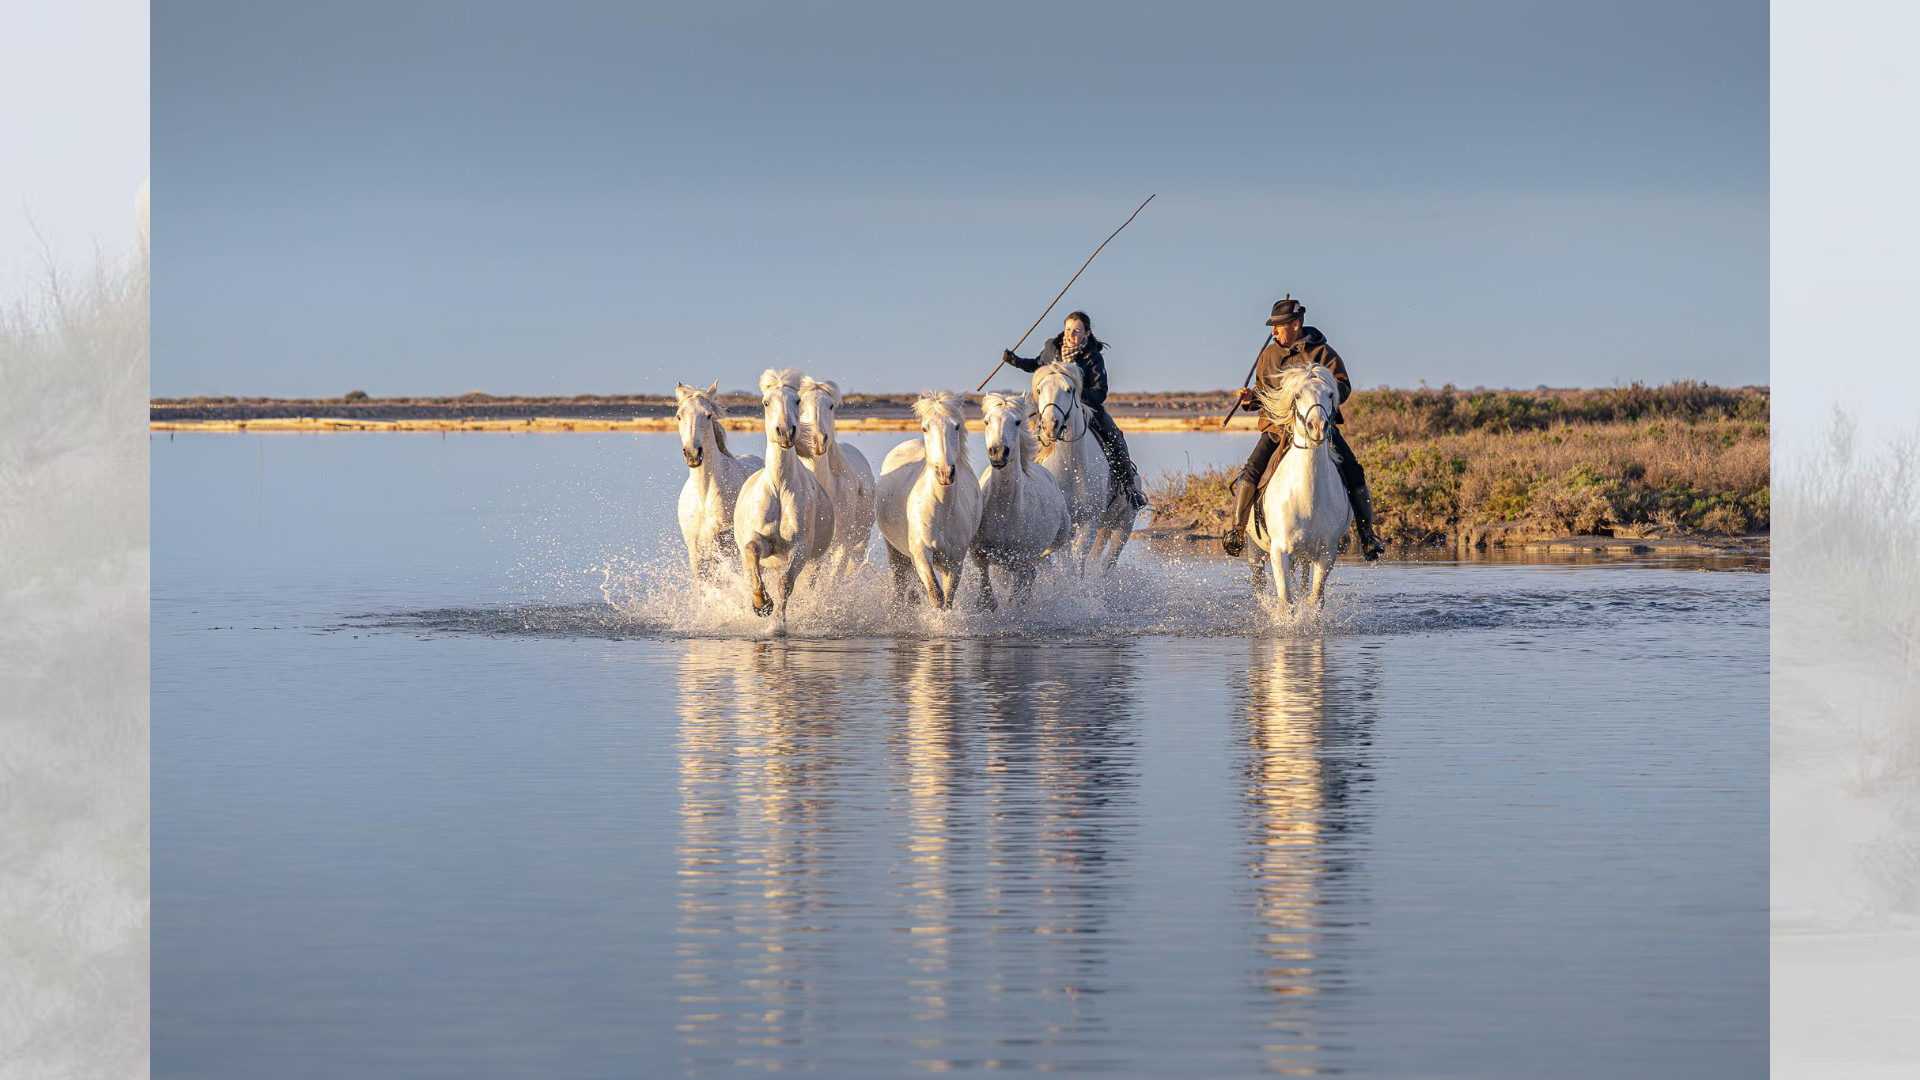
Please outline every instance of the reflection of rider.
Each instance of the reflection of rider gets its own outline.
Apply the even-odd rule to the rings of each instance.
[[[1254,387],[1242,389],[1236,407],[1259,411],[1255,390],[1278,390],[1284,368],[1315,364],[1329,368],[1338,383],[1340,403],[1346,400],[1352,388],[1344,362],[1317,328],[1304,326],[1304,306],[1289,297],[1275,303],[1268,323],[1273,333],[1257,358]],[[1283,454],[1292,441],[1284,423],[1259,412],[1261,437],[1234,484],[1233,519],[1222,545],[1230,556],[1244,552],[1245,530],[1258,485],[1276,451]],[[1340,476],[1350,498],[1363,556],[1368,560],[1376,560],[1384,548],[1374,532],[1371,498],[1363,469],[1338,429],[1344,418],[1337,405],[1328,429]]]
[[[1060,359],[1078,365],[1082,375],[1081,404],[1087,407],[1089,427],[1106,453],[1114,486],[1126,492],[1133,507],[1138,510],[1146,505],[1124,436],[1104,407],[1108,389],[1103,353],[1104,343],[1092,335],[1090,317],[1076,310],[1066,317],[1061,334],[1047,340],[1039,356],[1033,360],[1019,357],[1010,350],[1003,350],[1003,362],[1029,374]]]

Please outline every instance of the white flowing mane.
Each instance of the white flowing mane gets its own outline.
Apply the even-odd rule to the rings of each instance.
[[[1016,411],[1018,418],[1017,452],[1020,466],[1023,472],[1030,472],[1038,453],[1039,444],[1030,422],[1035,408],[1030,398],[1026,395],[989,392],[982,397],[983,411],[990,412],[997,407]]]
[[[717,394],[709,390],[690,386],[687,393],[675,412],[684,410],[687,404],[696,402],[705,406],[711,417],[711,428],[716,447],[720,453],[730,457],[734,456],[728,446],[724,422],[726,411]]]
[[[799,368],[776,369],[768,368],[762,374],[758,383],[763,397],[772,393],[776,387],[784,386],[793,388],[797,391],[801,390],[805,378]]]
[[[824,392],[827,396],[830,405],[837,408],[842,402],[841,390],[836,382],[828,380],[818,380],[803,375],[798,388],[802,395],[817,391]]]
[[[1036,374],[1042,377],[1049,375],[1058,375],[1067,381],[1077,402],[1082,394],[1084,378],[1082,370],[1075,364],[1065,361],[1055,361],[1039,369]]]
[[[1263,410],[1272,421],[1284,427],[1291,427],[1295,417],[1295,404],[1301,395],[1316,384],[1322,384],[1338,407],[1338,383],[1331,370],[1320,364],[1308,364],[1283,369],[1278,389],[1261,389],[1257,395]],[[1332,418],[1330,414],[1326,419],[1330,425]]]
[[[913,408],[917,418],[925,425],[937,421],[959,423],[962,436],[958,441],[953,463],[957,467],[970,467],[968,455],[968,443],[964,436],[965,431],[964,404],[960,395],[953,390],[925,391],[914,403]]]

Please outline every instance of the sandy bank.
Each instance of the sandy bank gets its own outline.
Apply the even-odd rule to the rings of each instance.
[[[299,416],[238,419],[159,419],[157,409],[149,430],[218,432],[257,431],[313,432],[329,431],[662,432],[676,431],[673,416],[620,418],[539,416],[519,418],[446,417],[415,417],[392,419]],[[1239,416],[1225,429],[1217,416],[1116,416],[1117,424],[1129,432],[1185,432],[1254,429],[1252,418]],[[837,429],[854,432],[896,432],[917,430],[918,422],[910,412],[896,416],[858,416],[837,418]],[[760,417],[729,417],[725,423],[727,430],[752,433],[762,429]],[[969,431],[983,431],[980,420],[969,420]]]

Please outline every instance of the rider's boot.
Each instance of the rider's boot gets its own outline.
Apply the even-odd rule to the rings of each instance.
[[[1222,547],[1227,555],[1237,557],[1244,553],[1246,540],[1245,530],[1257,492],[1256,484],[1238,476],[1232,484],[1233,502],[1232,514],[1228,530],[1222,538]]]
[[[1133,509],[1137,511],[1147,506],[1147,500],[1141,490],[1137,468],[1130,459],[1120,459],[1110,466],[1110,482],[1125,493]]]
[[[1374,531],[1372,502],[1368,486],[1364,483],[1350,492],[1350,499],[1354,513],[1356,529],[1360,542],[1362,556],[1368,561],[1376,561],[1385,550],[1385,546]]]

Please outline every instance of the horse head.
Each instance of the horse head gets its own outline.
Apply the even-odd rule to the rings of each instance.
[[[1036,409],[1035,428],[1041,447],[1050,447],[1057,441],[1070,438],[1074,413],[1078,410],[1082,388],[1082,374],[1076,365],[1058,361],[1036,371],[1033,382],[1033,393]]]
[[[953,484],[958,468],[968,465],[962,399],[955,391],[926,391],[914,404],[914,410],[920,421],[928,468],[939,485],[946,486]]]
[[[1032,458],[1035,438],[1027,424],[1034,414],[1034,408],[1029,398],[1023,395],[988,393],[983,398],[983,406],[986,450],[990,464],[995,469],[1005,468],[1009,463],[1018,463],[1023,469]]]
[[[810,452],[815,457],[825,456],[835,435],[837,407],[841,400],[840,388],[834,382],[803,377],[799,389],[800,401],[799,424],[812,432]]]
[[[794,449],[799,426],[801,372],[797,369],[768,369],[760,376],[759,384],[763,397],[763,416],[766,434],[771,444],[783,450]]]
[[[681,438],[683,457],[689,468],[698,469],[703,464],[706,440],[710,431],[717,437],[722,429],[716,420],[723,415],[716,398],[717,384],[717,379],[707,388],[703,389],[679,383],[675,386],[677,428]],[[725,452],[724,442],[719,448]]]
[[[1262,389],[1258,395],[1263,412],[1276,424],[1290,431],[1297,445],[1317,446],[1325,442],[1331,429],[1332,417],[1338,405],[1338,384],[1332,372],[1318,363],[1284,369],[1277,389]]]

